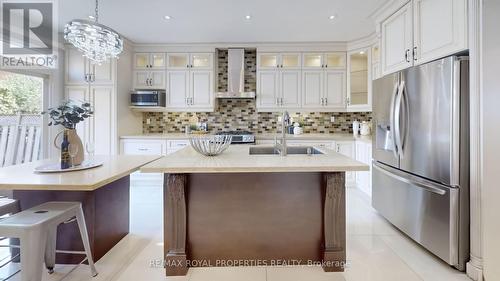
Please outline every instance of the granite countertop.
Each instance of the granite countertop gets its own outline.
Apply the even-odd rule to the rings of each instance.
[[[50,190],[73,191],[92,191],[132,173],[136,171],[142,166],[150,162],[160,158],[160,156],[143,156],[117,155],[115,156],[96,156],[96,159],[101,160],[105,163],[102,166],[85,170],[60,173],[35,173],[34,169],[40,165],[58,162],[58,159],[48,159],[17,165],[0,168],[0,190]]]
[[[356,171],[369,171],[369,166],[338,153],[332,150],[324,148],[319,149],[325,154],[308,156],[306,155],[289,155],[285,157],[277,155],[249,155],[249,151],[250,147],[266,146],[266,145],[236,145],[229,146],[227,150],[220,155],[212,157],[204,156],[198,153],[191,147],[187,147],[175,153],[165,156],[142,167],[140,171],[144,173],[226,173],[285,172],[333,172]]]
[[[355,136],[352,134],[348,134],[340,133],[336,134],[324,133],[303,133],[305,134],[297,135],[287,134],[288,140],[310,140],[343,141],[349,141],[356,140],[363,141],[368,143],[372,143],[372,136]],[[121,139],[169,139],[173,140],[180,139],[187,139],[190,137],[184,133],[166,133],[164,134],[145,134],[131,135],[121,136]],[[256,140],[274,140],[275,136],[280,136],[280,134],[264,133],[266,134],[255,134]]]

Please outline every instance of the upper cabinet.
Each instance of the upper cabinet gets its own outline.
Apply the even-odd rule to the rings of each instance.
[[[424,63],[462,51],[467,49],[467,0],[412,0],[387,19],[381,23],[382,43],[381,47],[382,51],[382,75],[392,73],[414,65]]]
[[[174,69],[198,69],[213,70],[213,53],[168,53],[167,56],[167,69],[171,70]]]
[[[423,63],[455,53],[459,51],[467,49],[467,0],[414,0],[413,4],[414,24],[414,59],[417,64]]]
[[[84,57],[80,51],[75,48],[67,47],[65,50],[65,85],[77,85],[89,83],[94,84],[110,84],[114,83],[114,79],[115,71],[113,65],[113,61],[109,60],[101,64],[94,64],[88,59]]]
[[[257,60],[257,68],[261,70],[283,69],[301,69],[301,53],[259,53]]]
[[[347,110],[364,111],[372,111],[371,78],[371,69],[370,65],[371,57],[371,48],[367,48],[350,52],[347,54],[348,60],[348,65],[347,70],[348,74],[347,89]]]
[[[165,54],[163,53],[135,53],[134,56],[134,68],[137,69],[165,69]]]
[[[412,15],[412,3],[411,1],[383,22],[381,26],[382,38],[382,73],[383,75],[404,69],[413,65],[411,54],[413,47]]]
[[[303,53],[303,69],[346,69],[346,58],[345,53],[341,52],[334,52],[330,53]]]
[[[181,111],[202,112],[213,111],[215,102],[214,93],[214,53],[168,53],[167,58],[166,87],[166,108],[170,111]]]

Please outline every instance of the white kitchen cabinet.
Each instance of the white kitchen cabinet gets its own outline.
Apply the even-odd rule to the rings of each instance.
[[[356,154],[355,149],[355,142],[353,141],[337,141],[336,144],[336,152],[353,159],[355,159]],[[356,173],[354,172],[346,172],[346,185],[349,186],[355,186],[356,184]]]
[[[174,111],[213,111],[214,105],[214,99],[213,70],[187,70],[171,70],[167,71],[166,104],[167,109]]]
[[[310,110],[326,111],[339,110],[345,110],[345,100],[346,90],[345,92],[346,82],[345,71],[341,70],[304,70],[302,76],[302,108]]]
[[[356,160],[361,162],[370,166],[370,171],[364,171],[356,172],[356,187],[357,187],[369,196],[371,197],[372,189],[371,180],[372,182],[371,175],[371,170],[372,148],[372,144],[367,142],[361,141],[356,141],[356,147],[355,151],[356,155]]]
[[[257,58],[257,68],[262,70],[281,69],[301,69],[301,53],[258,53]]]
[[[348,59],[347,72],[347,111],[372,111],[372,88],[371,90],[372,81],[371,76],[372,70],[370,66],[371,56],[371,48],[365,48],[352,51],[347,54]]]
[[[416,64],[424,63],[439,58],[467,49],[467,0],[413,0],[414,36],[414,41],[413,58]]]
[[[72,47],[65,47],[65,85],[75,85],[89,83],[102,85],[103,84],[112,84],[114,80],[114,61],[110,60],[106,61],[99,65],[93,63],[88,59],[84,57],[80,51]]]
[[[395,13],[381,23],[382,40],[381,45],[382,52],[381,61],[382,75],[384,75],[398,71],[414,65],[420,64],[451,55],[467,49],[467,0],[412,0],[405,5]]]
[[[213,53],[167,53],[167,69],[169,70],[178,69],[176,70],[185,69],[194,69],[213,70],[213,63],[214,57]]]
[[[119,142],[121,143],[120,153],[126,155],[154,155],[163,156],[167,155],[167,141],[162,139],[123,139]]]
[[[178,151],[190,145],[189,142],[189,140],[185,139],[181,140],[168,140],[167,143],[167,154],[170,154]]]
[[[280,111],[284,109],[293,109],[300,108],[301,102],[301,71],[299,70],[277,68],[273,70],[260,70],[257,74],[257,109],[260,111]]]
[[[303,65],[302,69],[340,69],[344,70],[346,67],[346,54],[343,52],[332,52],[328,53],[303,53],[302,56]]]
[[[409,2],[391,16],[381,23],[382,40],[381,44],[382,54],[382,75],[384,75],[404,69],[413,65],[413,60],[411,56],[411,52],[413,48],[413,23],[412,2]]]
[[[87,102],[92,104],[94,113],[93,116],[77,125],[77,132],[85,146],[86,143],[93,143],[95,148],[95,154],[100,155],[109,155],[114,153],[115,147],[116,124],[114,116],[116,113],[113,104],[115,104],[114,97],[114,86],[89,86],[83,85],[81,86],[65,86],[65,92],[66,98],[74,101],[78,103]]]
[[[378,43],[375,43],[371,48],[371,66],[372,70],[371,74],[372,80],[375,80],[381,77],[380,60],[380,47]]]
[[[135,53],[134,56],[134,69],[165,69],[165,53]]]
[[[139,71],[134,71],[133,84],[134,89],[164,89],[166,85],[165,82],[165,71],[145,71],[141,70]]]

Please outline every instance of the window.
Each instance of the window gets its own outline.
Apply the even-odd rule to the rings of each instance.
[[[42,118],[41,113],[43,105],[44,79],[40,77],[9,72],[0,71],[0,167],[28,162],[40,159],[42,152]]]

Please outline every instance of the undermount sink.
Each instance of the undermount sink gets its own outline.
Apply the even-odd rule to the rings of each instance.
[[[323,152],[313,147],[309,146],[290,146],[292,147],[287,147],[287,154],[290,155],[315,155],[324,154]],[[249,152],[250,155],[280,155],[280,150],[274,147],[250,147]]]

